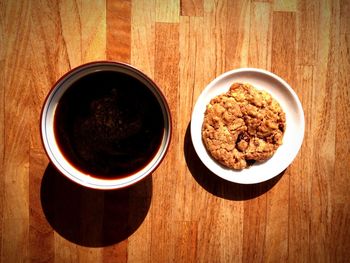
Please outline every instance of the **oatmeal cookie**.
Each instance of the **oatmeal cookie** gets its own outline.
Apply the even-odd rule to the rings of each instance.
[[[213,98],[207,106],[202,127],[202,139],[208,151],[212,157],[225,166],[235,169],[242,169],[247,167],[251,163],[255,161],[262,161],[270,158],[281,144],[285,129],[286,121],[285,114],[279,104],[269,93],[255,89],[251,84],[234,83],[226,93]]]

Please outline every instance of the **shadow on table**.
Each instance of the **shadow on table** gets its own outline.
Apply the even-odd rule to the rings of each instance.
[[[55,231],[66,239],[79,245],[90,247],[101,247],[115,244],[124,240],[134,233],[144,220],[148,212],[150,206],[152,195],[152,180],[150,176],[135,185],[125,189],[109,191],[96,190],[83,187],[73,182],[62,175],[49,163],[43,177],[41,187],[41,202],[44,213],[48,221]]]
[[[265,182],[257,184],[252,184],[248,185],[233,183],[223,179],[217,176],[208,169],[201,161],[196,153],[191,139],[190,128],[190,124],[189,124],[186,131],[184,142],[184,147],[185,159],[188,167],[192,175],[199,185],[212,194],[221,198],[238,201],[252,199],[261,195],[265,193],[270,189],[280,180],[284,173],[284,171],[277,176]]]

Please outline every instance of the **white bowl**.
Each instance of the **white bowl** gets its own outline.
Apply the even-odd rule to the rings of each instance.
[[[224,73],[215,79],[203,90],[198,99],[193,110],[191,122],[191,136],[195,150],[201,160],[208,169],[218,176],[232,182],[244,184],[252,184],[266,181],[276,176],[286,169],[292,162],[296,156],[302,144],[304,133],[304,115],[302,106],[296,94],[286,81],[274,74],[266,70],[251,68],[241,68]],[[255,88],[269,92],[280,104],[286,114],[286,130],[283,139],[283,143],[277,150],[273,156],[264,162],[255,162],[251,167],[241,170],[235,170],[223,166],[213,159],[207,151],[202,140],[201,132],[206,106],[212,98],[228,91],[232,83],[239,82],[252,84]]]
[[[132,185],[144,178],[157,168],[164,157],[169,146],[171,134],[171,120],[170,111],[166,100],[161,91],[153,81],[140,71],[128,64],[108,61],[99,61],[82,65],[70,71],[57,81],[49,93],[43,105],[41,116],[41,134],[43,145],[48,156],[53,165],[64,175],[68,178],[79,184],[90,188],[107,190],[108,189],[117,189]],[[147,165],[140,170],[130,175],[122,177],[114,177],[110,179],[106,179],[95,177],[91,174],[84,173],[71,164],[61,151],[55,138],[54,125],[55,110],[60,99],[68,88],[69,89],[73,83],[87,75],[99,71],[113,71],[123,73],[140,81],[150,90],[158,101],[162,111],[164,122],[164,129],[163,136],[161,143],[157,152]]]

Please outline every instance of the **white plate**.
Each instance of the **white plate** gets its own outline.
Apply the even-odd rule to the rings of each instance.
[[[302,107],[297,95],[293,90],[283,79],[272,73],[265,70],[250,68],[242,68],[224,73],[212,81],[201,93],[196,103],[192,114],[191,125],[191,135],[194,147],[199,157],[206,167],[218,176],[229,181],[244,184],[252,184],[262,182],[270,179],[284,171],[292,162],[296,156],[302,144],[304,133],[304,115]],[[224,167],[214,160],[208,153],[202,141],[201,132],[202,125],[206,108],[211,99],[220,94],[227,92],[233,82],[245,82],[253,85],[255,88],[269,92],[280,104],[286,114],[286,130],[283,139],[283,143],[271,158],[264,162],[260,163],[256,162],[251,167],[241,170],[235,170]]]

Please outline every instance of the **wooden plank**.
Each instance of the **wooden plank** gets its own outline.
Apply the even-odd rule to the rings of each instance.
[[[180,12],[180,0],[155,0],[156,19],[155,20],[156,22],[171,23],[175,23],[179,22]]]
[[[29,91],[30,83],[26,77],[29,71],[29,49],[28,45],[29,31],[29,25],[26,25],[18,28],[15,23],[12,28],[6,32],[8,44],[5,56],[4,67],[5,71],[4,78],[4,102],[6,106],[4,109],[4,154],[5,196],[5,211],[9,218],[28,218],[28,210],[26,197],[28,193],[28,184],[29,146],[29,135],[27,131],[29,127],[29,110],[25,107],[30,99],[30,93]],[[28,4],[13,4],[8,6],[7,22],[17,18],[29,24],[30,12]],[[18,120],[15,122],[11,120]]]
[[[181,16],[203,16],[204,11],[204,7],[203,0],[180,0],[180,8]]]
[[[173,225],[176,227],[175,232],[178,232],[182,234],[177,235],[176,239],[176,248],[177,252],[176,259],[177,262],[185,261],[190,263],[191,262],[198,262],[196,261],[197,245],[197,233],[198,229],[197,226],[197,222],[189,221],[180,221]]]
[[[179,32],[180,36],[179,41],[180,60],[179,77],[179,90],[182,90],[179,94],[179,112],[182,112],[180,119],[178,121],[178,127],[181,139],[183,137],[183,143],[178,144],[176,148],[179,167],[179,172],[182,176],[178,179],[178,189],[176,199],[176,208],[178,220],[183,220],[191,222],[197,222],[200,214],[201,208],[197,201],[192,198],[188,193],[192,193],[201,199],[201,190],[193,179],[187,165],[188,160],[183,153],[190,144],[189,131],[192,109],[195,100],[207,83],[204,82],[206,69],[203,61],[204,53],[204,31],[202,27],[204,21],[203,17],[181,17],[180,20]]]
[[[33,262],[48,262],[54,260],[54,231],[46,219],[41,206],[41,180],[47,166],[48,162],[47,158],[42,149],[31,149],[30,154],[30,167],[29,173],[30,177],[29,184],[29,204],[30,208],[29,227],[29,259]]]
[[[105,209],[104,197],[104,193],[100,191],[96,191],[91,189],[85,188],[80,189],[80,203],[78,212],[79,218],[79,227],[76,228],[79,229],[78,244],[79,244],[78,251],[79,262],[98,262],[103,260],[104,254],[104,250],[103,245],[105,244],[103,239],[105,232],[103,231],[104,207]],[[64,188],[61,186],[60,190]],[[113,232],[112,230],[109,231]]]
[[[203,62],[208,69],[207,73],[203,82],[208,83],[216,77],[225,71],[225,56],[227,55],[225,46],[226,42],[226,35],[227,13],[227,0],[223,1],[219,1],[215,3],[211,1],[204,1],[204,28],[206,29],[203,36],[204,40],[204,45],[203,47],[206,51],[206,56],[203,57]]]
[[[128,224],[133,226],[133,233],[129,236],[128,241],[128,251],[127,255],[130,262],[152,262],[151,259],[151,214],[149,210],[150,208],[153,194],[153,190],[152,175],[138,184],[132,187],[130,191],[129,200],[129,217]]]
[[[131,32],[131,63],[153,79],[154,73],[154,69],[155,39],[155,0],[136,0],[132,2]]]
[[[103,247],[102,256],[102,262],[127,262],[128,258],[128,247],[129,243],[127,238],[128,236],[128,219],[130,210],[129,205],[129,192],[126,188],[120,191],[122,192],[106,192],[103,201],[103,213],[102,211],[103,221],[101,222],[102,230],[102,240],[101,247]]]
[[[43,21],[37,21],[38,25],[40,24],[41,34],[47,35],[51,33],[51,37],[56,36],[62,39],[58,39],[59,43],[64,43],[63,47],[65,48],[64,52],[66,52],[67,59],[71,68],[78,66],[83,61],[82,46],[84,45],[82,37],[82,29],[83,23],[81,15],[82,11],[82,5],[76,1],[62,0],[61,2],[57,2],[53,3],[53,10],[48,10],[49,6],[47,2],[44,2],[40,5],[36,4],[34,9],[38,10],[37,17],[35,20],[39,20],[41,16],[39,14],[40,10],[41,11],[45,12],[47,17],[49,14],[49,12],[53,13],[53,19],[46,26]],[[34,30],[35,35],[39,35],[39,27]],[[54,41],[53,39],[47,38],[48,42]],[[47,31],[50,29],[55,29],[55,31]],[[61,45],[57,45],[59,46],[55,48],[60,48]],[[49,45],[49,42],[44,44]],[[64,36],[68,37],[67,40]],[[57,22],[54,24],[51,22]],[[62,32],[58,31],[62,29]]]
[[[131,45],[131,0],[123,1],[117,1],[107,0],[106,4],[107,6],[106,16],[107,26],[107,59],[130,63]]]
[[[208,31],[203,29],[203,25],[206,18],[202,17],[182,17],[180,20],[180,66],[180,78],[179,89],[186,91],[179,94],[181,103],[179,105],[180,111],[185,113],[186,117],[182,118],[184,122],[179,123],[179,127],[183,141],[183,150],[180,145],[178,148],[185,152],[185,161],[181,155],[180,162],[186,166],[179,169],[183,175],[179,181],[182,188],[178,193],[179,199],[182,195],[182,210],[184,221],[199,222],[204,215],[205,217],[208,199],[212,197],[203,187],[196,182],[195,178],[199,177],[205,179],[207,170],[202,171],[203,165],[194,151],[190,134],[190,119],[193,106],[201,92],[210,80],[207,75],[214,75],[215,68],[206,64],[209,60],[204,60],[206,51],[205,42],[204,38]],[[201,249],[205,250],[206,244],[202,244],[202,239],[199,235],[197,241],[197,250]],[[197,260],[201,256],[201,251],[197,251]]]
[[[271,70],[283,78],[293,87],[296,81],[295,76],[296,71],[295,70],[296,46],[296,18],[295,13],[289,12],[273,12],[273,25],[272,42],[271,65]]]
[[[5,75],[2,69],[0,72],[0,237],[4,236],[2,224],[4,215],[4,186],[5,188],[4,181],[4,167],[5,145]],[[0,67],[4,70],[5,66],[5,60],[7,45],[5,30],[6,26],[5,25],[6,18],[5,5],[2,1],[0,4],[0,46],[2,47],[0,50]],[[2,249],[3,251],[2,245],[0,245],[0,255],[2,255]]]
[[[221,228],[220,224],[223,222],[220,217],[220,200],[210,195],[206,194],[206,198],[200,203],[206,202],[206,207],[205,211],[201,210],[201,219],[198,223],[198,228],[197,251],[197,262],[211,262],[216,261],[220,262],[222,260],[220,251],[222,248],[221,235],[224,229]]]
[[[350,141],[347,135],[347,127],[350,127],[350,121],[348,117],[350,114],[349,104],[350,106],[350,97],[349,88],[350,78],[349,74],[350,70],[350,34],[342,34],[340,37],[339,60],[339,71],[338,75],[339,81],[337,86],[336,99],[336,138],[335,151],[337,157],[335,161],[335,173],[333,183],[334,191],[332,194],[336,203],[347,203],[349,195],[346,186],[350,183],[348,174],[349,168]]]
[[[225,67],[226,71],[240,67],[246,67],[248,64],[248,56],[250,36],[250,24],[251,6],[250,1],[240,0],[236,1],[227,1],[227,14],[226,33],[224,38],[225,44]]]
[[[159,85],[168,101],[171,112],[173,129],[171,145],[165,158],[162,163],[154,173],[153,182],[154,195],[152,199],[151,222],[152,226],[151,241],[151,257],[152,261],[157,262],[173,261],[176,257],[176,246],[174,242],[177,236],[182,234],[171,230],[171,226],[173,221],[174,207],[174,198],[176,189],[172,187],[176,184],[178,171],[176,145],[180,143],[181,139],[178,129],[177,121],[180,116],[178,109],[178,104],[179,92],[178,88],[179,82],[179,28],[178,24],[164,23],[156,23],[155,32],[155,80]],[[173,191],[168,190],[173,189]]]
[[[128,262],[128,252],[127,254],[128,248],[128,241],[126,240],[114,245],[110,246],[103,249],[103,261],[104,263],[121,262],[121,263]]]
[[[154,79],[155,57],[155,0],[137,0],[132,2],[131,21],[131,64],[141,70],[151,78]],[[150,212],[145,216],[144,220],[135,233],[128,238],[128,261],[133,262],[147,262],[151,263],[151,232],[152,228],[151,221],[151,214]],[[142,185],[139,186],[141,194],[132,194],[130,197],[130,204],[132,208],[140,204],[140,197],[143,202],[142,203],[152,197],[152,179],[150,179],[150,189],[146,190],[142,188]],[[148,193],[151,196],[143,196]],[[137,211],[140,208],[136,207]]]
[[[218,255],[217,255],[220,262],[233,262],[242,259],[243,245],[243,218],[244,212],[242,203],[237,202],[233,202],[229,199],[220,199],[221,205],[220,210],[218,216],[218,221],[212,223],[217,224],[218,229],[220,227],[219,235],[216,237],[220,243],[218,250],[217,248]],[[232,191],[234,188],[230,186],[228,192]],[[212,257],[214,262],[215,252]],[[227,231],[228,228],[231,231]]]
[[[151,244],[151,223],[150,214],[149,212],[146,216],[146,217],[140,226],[135,233],[128,238],[128,261],[131,262],[140,262],[151,263],[151,249],[152,251]]]
[[[30,55],[28,43],[30,28],[30,2],[8,2],[2,4],[1,24],[4,31],[2,35],[1,43],[5,43],[1,52],[2,76],[3,85],[1,86],[3,99],[2,102],[3,112],[2,110],[3,121],[1,128],[3,131],[2,137],[3,143],[2,166],[1,193],[2,206],[1,227],[1,256],[0,261],[5,262],[25,261],[28,256],[28,249],[29,233],[28,229],[29,213],[28,197],[29,195],[28,187],[29,163],[29,144],[30,140],[28,131],[29,129],[29,110],[26,106],[30,98],[30,82],[28,81],[30,60]]]
[[[67,263],[79,262],[79,247],[75,244],[71,242],[69,242],[57,233],[55,231],[54,236],[54,240],[55,262],[69,262]]]
[[[265,252],[267,261],[286,261],[288,257],[288,230],[289,208],[289,171],[287,170],[278,183],[277,187],[272,188],[268,193],[267,200],[267,218]],[[273,12],[272,39],[271,68],[272,71],[286,80],[293,87],[295,83],[295,78],[296,72],[295,65],[296,43],[296,18],[295,13],[289,12]]]
[[[339,72],[338,76],[339,80],[336,93],[336,109],[335,156],[335,168],[332,189],[332,219],[331,223],[332,229],[332,259],[337,262],[346,261],[350,256],[350,228],[348,227],[350,223],[350,205],[350,197],[348,189],[348,185],[350,185],[349,171],[350,169],[350,141],[347,135],[347,131],[350,126],[349,114],[350,97],[349,89],[350,81],[350,34],[342,34],[340,37],[339,60]]]
[[[278,262],[285,261],[288,257],[288,229],[289,207],[289,202],[288,198],[289,192],[289,175],[287,170],[283,175],[276,186],[270,190],[267,194],[267,204],[266,227],[265,246],[264,250],[265,260],[272,262]]]
[[[278,11],[293,12],[297,11],[297,8],[298,0],[273,0],[273,5],[274,3],[273,9],[274,11]]]
[[[202,27],[203,21],[204,21],[202,17],[195,18],[189,17],[182,17],[180,20],[180,38],[179,42],[180,48],[180,65],[182,65],[179,70],[180,77],[179,78],[179,88],[182,92],[179,94],[181,103],[179,105],[180,109],[178,109],[186,115],[181,117],[182,121],[179,123],[182,136],[185,136],[186,131],[191,118],[192,108],[194,105],[196,99],[207,83],[204,81],[206,68],[203,63],[204,49],[204,43],[203,38],[205,33]],[[179,145],[178,151],[182,152],[181,145]],[[178,158],[182,158],[181,153]],[[183,163],[185,168],[187,166]]]
[[[315,90],[313,89],[314,77],[314,66],[298,66],[296,70],[297,74],[297,81],[294,89],[299,95],[304,110],[305,118],[305,130],[304,141],[299,154],[300,157],[295,160],[289,169],[290,171],[289,216],[289,234],[288,238],[289,250],[289,259],[293,262],[306,262],[311,261],[309,243],[310,245],[310,227],[311,217],[310,212],[312,208],[311,205],[311,201],[312,191],[311,193],[313,168],[310,164],[314,158],[313,155],[314,148],[313,147],[312,122],[313,110],[311,107]]]
[[[332,213],[332,183],[334,175],[335,149],[335,134],[336,122],[332,121],[336,119],[336,108],[335,101],[328,98],[335,98],[338,85],[338,80],[337,76],[339,56],[338,52],[339,48],[339,9],[338,1],[325,1],[320,2],[320,13],[318,19],[318,29],[317,62],[314,73],[315,77],[313,87],[315,89],[312,104],[314,114],[313,119],[312,128],[314,152],[312,186],[312,192],[311,207],[312,205],[310,232],[310,258],[319,262],[328,262],[333,260],[331,248],[332,227],[331,223]]]
[[[28,223],[28,219],[22,218],[12,218],[10,223],[6,218],[3,221],[3,228],[2,232],[3,236],[2,245],[2,253],[1,258],[2,262],[13,262],[20,261],[22,262],[26,260],[28,256],[28,228],[27,230]]]
[[[0,84],[0,137],[0,223],[1,221],[0,228],[0,236],[3,236],[3,229],[2,225],[4,214],[4,186],[5,188],[4,181],[4,165],[5,145],[4,141],[5,143],[4,135],[5,131],[4,110],[4,100],[5,98],[4,93],[4,89],[3,84]],[[0,82],[4,84],[4,77],[2,73],[0,73]],[[2,246],[0,246],[0,256],[2,253]],[[0,63],[1,68],[4,64],[5,63],[0,62]]]
[[[297,56],[297,65],[315,65],[317,60],[317,52],[318,30],[318,20],[320,10],[320,6],[319,1],[314,1],[302,0],[298,2],[297,23],[297,39],[298,43]]]
[[[104,0],[78,1],[63,0],[58,3],[58,7],[48,12],[54,12],[56,9],[59,13],[54,15],[58,15],[60,19],[56,25],[61,26],[58,36],[62,36],[64,42],[61,48],[65,48],[70,66],[72,68],[84,63],[97,60],[102,60],[106,58],[106,4]],[[47,8],[52,5],[44,7]]]
[[[348,0],[341,0],[340,3],[340,33],[343,34],[350,34],[350,1]]]
[[[243,243],[242,262],[263,262],[265,258],[266,226],[267,222],[266,222],[267,201],[266,194],[251,200],[247,200],[244,204],[243,235]]]
[[[272,31],[272,9],[270,3],[252,3],[251,6],[250,22],[249,45],[249,54],[248,61],[249,67],[254,67],[261,68],[269,70],[271,65],[271,57]]]

